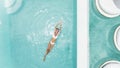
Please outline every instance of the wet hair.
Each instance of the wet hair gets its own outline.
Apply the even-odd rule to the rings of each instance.
[[[55,29],[59,30],[61,29],[57,28]]]

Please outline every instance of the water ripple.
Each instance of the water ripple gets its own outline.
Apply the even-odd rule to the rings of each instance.
[[[2,21],[0,19],[0,27],[2,25]]]

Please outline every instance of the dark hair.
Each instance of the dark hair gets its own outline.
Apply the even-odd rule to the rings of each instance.
[[[59,30],[59,28],[55,28],[58,30]]]

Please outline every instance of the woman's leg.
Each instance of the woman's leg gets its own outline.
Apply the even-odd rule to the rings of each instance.
[[[54,46],[55,45],[50,45],[50,46],[47,50],[45,55],[44,56],[43,61],[45,61],[46,57],[52,49]]]
[[[51,45],[51,51],[53,49],[54,45]]]
[[[45,61],[46,57],[49,53],[50,52],[50,48],[49,47],[46,51],[46,52],[44,56],[43,61]]]
[[[48,47],[44,56],[43,61],[45,61],[46,57],[49,53],[53,47],[53,46],[49,41]]]
[[[52,38],[48,45],[48,47],[44,56],[43,61],[45,61],[46,57],[52,49],[54,47],[54,43],[51,43],[56,41],[57,40]]]

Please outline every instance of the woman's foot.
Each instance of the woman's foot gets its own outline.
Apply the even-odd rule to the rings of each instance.
[[[43,61],[47,60],[46,59],[46,56],[44,56]]]

